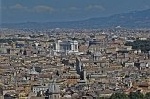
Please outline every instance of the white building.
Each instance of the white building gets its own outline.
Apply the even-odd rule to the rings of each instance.
[[[59,85],[54,82],[53,82],[51,83],[47,86],[39,86],[41,85],[37,86],[33,86],[32,91],[34,93],[37,95],[38,92],[43,91],[45,94],[48,89],[48,99],[59,99],[60,97],[60,89]]]
[[[33,86],[32,91],[32,92],[36,94],[40,91],[42,91],[46,92],[48,88],[48,86]]]
[[[54,45],[54,50],[55,52],[59,52],[62,53],[63,52],[67,54],[70,53],[77,53],[78,51],[78,41],[72,40],[64,41],[58,40]]]

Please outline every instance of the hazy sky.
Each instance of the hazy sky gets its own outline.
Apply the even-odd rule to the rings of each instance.
[[[133,11],[148,9],[150,8],[150,0],[1,0],[0,11],[0,13],[2,17],[2,22],[6,23],[7,22],[38,22],[63,21],[82,20],[95,17],[100,17],[112,15],[118,13],[123,13]]]

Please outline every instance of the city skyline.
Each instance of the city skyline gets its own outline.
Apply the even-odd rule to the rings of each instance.
[[[1,11],[1,15],[2,23],[11,23],[30,22],[51,22],[70,21],[83,20],[91,18],[99,17],[103,17],[108,16],[119,13],[125,13],[133,11],[136,11],[148,9],[150,8],[150,1],[146,0],[134,0],[130,1],[118,0],[109,1],[103,0],[92,0],[94,1],[88,0],[81,0],[83,1],[77,0],[32,0],[23,0],[1,0],[1,8],[0,6]]]

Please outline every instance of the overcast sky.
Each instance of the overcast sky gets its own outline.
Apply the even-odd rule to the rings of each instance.
[[[107,16],[119,13],[124,13],[132,11],[136,11],[140,10],[149,9],[150,7],[150,0],[1,0],[0,10],[1,18],[2,16],[2,21],[3,23],[20,22],[44,22],[65,21],[82,20],[90,18]]]

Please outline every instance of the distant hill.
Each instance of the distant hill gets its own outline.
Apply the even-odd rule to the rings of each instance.
[[[62,22],[51,22],[39,23],[35,22],[19,23],[8,23],[2,24],[2,27],[11,28],[42,28],[42,29],[49,28],[112,28],[118,26],[124,27],[127,28],[150,28],[150,9],[146,10],[140,11],[136,11],[127,13],[123,13],[114,15],[107,17],[93,18],[85,20],[79,21]]]

